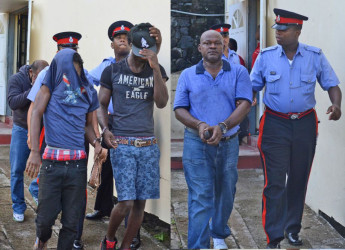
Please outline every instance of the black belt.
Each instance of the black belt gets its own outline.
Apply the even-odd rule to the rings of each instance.
[[[237,132],[232,135],[224,137],[222,137],[220,141],[227,141],[232,139],[236,137],[240,132]],[[188,127],[186,127],[186,131],[187,130],[192,133],[199,136],[199,134],[198,130],[193,129]]]
[[[300,119],[314,111],[314,109],[313,108],[305,111],[303,112],[295,112],[283,113],[276,111],[273,110],[266,106],[266,112],[267,112],[274,115],[282,118],[287,119],[293,120]]]

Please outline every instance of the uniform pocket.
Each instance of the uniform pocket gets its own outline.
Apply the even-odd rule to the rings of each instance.
[[[314,93],[316,80],[316,75],[314,74],[301,74],[301,82],[302,92],[304,95],[308,95]]]
[[[269,94],[276,95],[280,94],[280,90],[279,81],[280,83],[279,79],[282,77],[279,75],[268,75],[266,78],[266,82],[267,82],[266,86],[266,90]]]

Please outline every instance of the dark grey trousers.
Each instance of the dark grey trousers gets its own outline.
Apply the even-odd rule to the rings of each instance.
[[[58,244],[57,249],[72,249],[73,242],[76,238],[78,221],[82,213],[85,200],[85,196],[87,180],[87,159],[72,161],[61,161],[43,160],[41,170],[40,168],[39,195],[39,204],[37,209],[36,228],[37,237],[43,242],[45,242],[50,239],[52,232],[52,228],[59,213],[62,211],[61,219],[62,227],[59,234]]]

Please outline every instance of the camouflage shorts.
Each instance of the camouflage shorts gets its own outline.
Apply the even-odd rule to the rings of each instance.
[[[160,152],[156,143],[155,145],[137,148],[137,147],[125,145],[120,145],[115,149],[110,149],[110,155],[118,198],[119,201],[128,200],[136,200],[159,199],[160,194],[159,189],[160,176],[159,167]]]

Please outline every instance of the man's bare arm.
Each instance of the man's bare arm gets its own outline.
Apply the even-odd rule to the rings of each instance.
[[[51,95],[49,88],[44,85],[43,84],[36,96],[32,111],[31,119],[30,124],[30,129],[31,151],[27,162],[26,169],[28,176],[32,178],[37,176],[38,174],[41,161],[39,145],[39,138],[41,122],[43,114],[44,113],[50,99]]]
[[[102,86],[101,87],[99,93],[98,100],[99,98],[100,105],[99,109],[97,111],[98,122],[100,125],[103,132],[104,130],[103,137],[103,138],[105,142],[108,147],[116,148],[117,146],[112,143],[114,138],[114,135],[109,131],[108,124],[108,108],[111,96],[111,90],[108,89]]]

